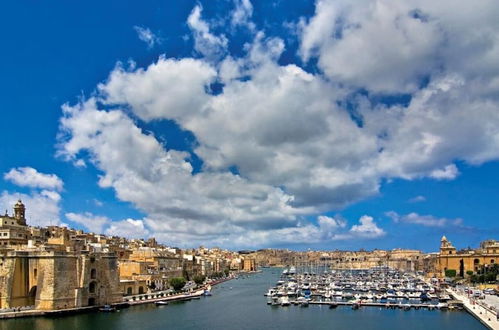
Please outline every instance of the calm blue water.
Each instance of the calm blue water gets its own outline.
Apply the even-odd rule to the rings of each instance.
[[[333,311],[326,307],[314,306],[303,308],[296,306],[284,307],[273,307],[266,305],[266,298],[262,295],[277,281],[281,271],[277,269],[264,269],[263,273],[251,275],[246,278],[226,282],[213,288],[213,296],[182,303],[176,303],[165,306],[145,305],[132,307],[116,313],[92,313],[56,318],[47,318],[43,317],[0,321],[0,329],[11,330],[16,329],[40,329],[44,330],[55,329],[89,329],[93,330],[102,329],[108,330],[115,329],[272,329],[401,329],[407,330],[416,329],[486,329],[470,315],[462,311],[449,311],[445,312],[421,310],[402,311],[366,307],[356,310],[341,306]]]

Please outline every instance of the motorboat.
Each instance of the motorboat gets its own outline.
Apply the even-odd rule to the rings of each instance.
[[[445,309],[446,309],[450,306],[446,303],[443,303],[441,302],[437,304],[436,307],[437,308],[442,310]]]
[[[160,301],[156,301],[155,304],[155,305],[160,306],[164,306],[169,305],[169,302],[164,300]]]
[[[288,306],[290,305],[290,301],[288,297],[287,296],[283,296],[280,298],[280,302],[281,306]]]
[[[99,308],[99,311],[104,312],[115,312],[117,310],[116,307],[106,304],[106,305],[102,306],[104,307]]]

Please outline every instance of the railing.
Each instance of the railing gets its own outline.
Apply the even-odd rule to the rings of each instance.
[[[152,299],[156,299],[173,295],[173,290],[169,289],[169,290],[154,292],[141,294],[124,296],[124,301],[128,302],[133,301],[147,300]]]

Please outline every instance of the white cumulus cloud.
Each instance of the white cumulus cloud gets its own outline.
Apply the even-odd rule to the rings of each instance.
[[[282,64],[278,61],[286,48],[285,40],[258,30],[243,48],[243,55],[228,54],[228,40],[224,34],[216,34],[208,22],[201,17],[202,7],[196,4],[186,21],[194,36],[195,50],[204,57],[174,59],[163,56],[145,68],[124,68],[119,65],[110,73],[108,80],[98,85],[96,95],[75,105],[65,105],[61,122],[60,155],[73,162],[84,159],[100,170],[99,186],[114,189],[119,199],[130,202],[147,215],[140,223],[147,231],[163,239],[177,242],[202,241],[247,245],[252,242],[295,240],[301,242],[320,239],[379,238],[387,233],[367,214],[350,227],[339,218],[320,217],[315,225],[304,218],[336,210],[378,193],[381,182],[397,178],[408,180],[423,178],[450,181],[459,175],[458,164],[476,165],[499,159],[499,69],[496,63],[499,53],[499,6],[496,2],[456,3],[452,1],[417,1],[392,3],[385,0],[339,1],[319,0],[313,17],[302,19],[299,24],[300,52],[303,61],[317,60],[318,70],[309,73],[303,63]],[[189,154],[159,143],[155,136],[140,129],[140,122],[173,120],[181,129],[192,133],[196,140],[193,151],[203,164],[201,171],[194,174]],[[232,17],[233,23],[248,21],[252,13],[250,1],[238,1]],[[438,225],[440,220],[410,216],[407,221]],[[376,102],[376,97],[405,97],[406,102]],[[215,81],[224,84],[218,93],[212,93],[209,88]]]
[[[53,174],[46,174],[38,172],[37,170],[31,167],[19,167],[12,169],[8,172],[4,174],[4,179],[12,182],[19,186],[24,186],[36,188],[44,188],[56,190],[60,191],[63,187],[63,182],[57,175]]]
[[[98,234],[102,234],[104,231],[104,227],[106,227],[111,221],[108,217],[95,215],[89,212],[77,213],[70,212],[65,214],[66,218],[71,221],[82,225],[92,232]]]
[[[210,31],[210,26],[201,16],[203,8],[199,3],[192,10],[187,20],[187,24],[193,33],[194,39],[194,49],[207,58],[211,60],[216,60],[221,58],[226,53],[228,41],[224,34],[217,36]]]

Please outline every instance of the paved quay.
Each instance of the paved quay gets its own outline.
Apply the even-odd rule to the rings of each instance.
[[[499,322],[496,309],[487,305],[479,300],[480,299],[469,298],[463,291],[459,291],[454,289],[447,289],[447,292],[455,298],[461,301],[466,310],[476,318],[483,324],[489,328],[495,330],[499,330]]]
[[[134,296],[125,297],[123,302],[121,303],[112,304],[112,306],[119,308],[135,305],[154,303],[158,301],[167,301],[171,302],[194,299],[199,299],[204,293],[207,286],[204,286],[191,293],[184,293],[167,296],[159,296],[159,293],[154,293],[139,295],[135,296],[136,299],[132,299]],[[82,307],[58,310],[41,310],[29,309],[17,311],[0,312],[0,319],[5,319],[29,317],[44,316],[54,316],[67,315],[98,311],[101,306],[85,306],[87,307]],[[230,277],[217,280],[209,283],[209,285],[214,286],[233,279],[235,277]]]

